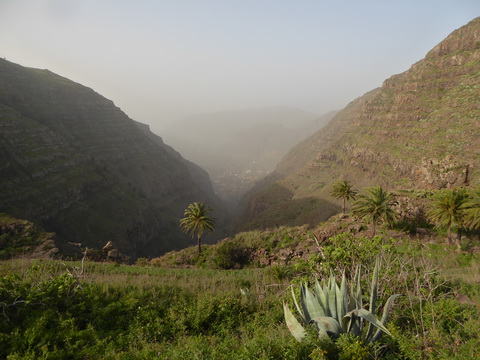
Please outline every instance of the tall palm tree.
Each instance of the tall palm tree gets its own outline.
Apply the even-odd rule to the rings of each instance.
[[[465,218],[465,222],[470,230],[480,229],[480,189],[475,190],[477,191],[472,191],[469,197],[461,207],[464,211]]]
[[[345,180],[341,180],[343,181],[338,181],[333,184],[330,193],[331,196],[337,199],[342,199],[343,201],[343,213],[347,212],[346,211],[346,201],[355,200],[355,199],[357,195],[357,191],[353,189],[353,185]]]
[[[397,213],[394,209],[393,206],[397,204],[394,194],[385,190],[379,186],[378,186],[365,189],[365,194],[360,194],[352,206],[352,214],[357,217],[365,219],[369,223],[373,223],[373,236],[375,236],[377,224],[380,222],[388,223],[389,225],[393,225],[397,218]]]
[[[207,216],[212,210],[211,208],[200,202],[195,202],[188,205],[184,212],[185,217],[180,220],[180,226],[185,233],[190,233],[193,238],[197,233],[198,249],[198,253],[201,253],[201,238],[204,231],[214,232],[213,231],[215,227],[216,220],[213,218]]]
[[[462,227],[464,222],[464,208],[468,195],[464,189],[454,189],[452,190],[444,190],[436,193],[431,203],[430,208],[427,213],[427,215],[435,224],[437,228],[447,227],[447,236],[450,244],[454,244],[452,233],[452,228],[455,226]],[[457,246],[460,240],[457,237]]]

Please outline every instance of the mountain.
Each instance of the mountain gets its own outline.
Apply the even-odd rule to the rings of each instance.
[[[267,175],[288,151],[293,146],[327,123],[333,117],[334,111],[321,117],[301,110],[287,107],[272,107],[237,111],[231,111],[192,116],[168,126],[162,131],[162,135],[166,142],[172,145],[186,158],[198,164],[208,171],[212,178],[216,192],[224,199],[233,202],[251,188],[255,181]]]
[[[0,59],[0,211],[16,217],[36,222],[47,231],[57,233],[59,251],[66,253],[72,250],[68,243],[81,243],[85,246],[99,248],[111,239],[120,251],[134,258],[151,256],[189,245],[192,241],[180,232],[178,222],[186,206],[193,201],[204,201],[213,205],[222,213],[206,172],[183,158],[171,148],[164,144],[161,138],[151,133],[147,126],[133,121],[109,100],[90,89],[46,70],[31,69]]]
[[[246,204],[246,209],[239,225],[243,229],[272,226],[282,224],[297,225],[305,223],[314,224],[324,220],[340,210],[339,203],[327,195],[332,183],[345,178],[359,189],[367,186],[381,185],[389,189],[444,188],[470,184],[479,185],[480,171],[480,18],[476,18],[463,27],[455,31],[430,51],[423,60],[416,63],[407,71],[386,80],[381,87],[373,90],[355,100],[335,115],[329,124],[296,146],[284,157],[270,176],[257,185]]]

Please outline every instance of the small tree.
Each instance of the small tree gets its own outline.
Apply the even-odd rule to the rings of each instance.
[[[437,228],[447,227],[447,236],[450,244],[454,244],[452,233],[452,229],[455,225],[460,228],[463,226],[464,218],[464,208],[468,195],[464,189],[455,189],[451,190],[443,190],[436,193],[428,211],[427,215],[434,223]],[[457,245],[459,245],[459,240],[457,237]]]
[[[192,238],[197,234],[198,249],[198,253],[201,253],[201,238],[204,231],[214,232],[213,231],[215,227],[216,219],[206,216],[213,210],[203,203],[195,202],[192,204],[188,205],[184,212],[185,217],[180,220],[180,226],[185,233],[191,234]]]
[[[369,223],[373,223],[373,236],[375,236],[377,224],[380,222],[386,223],[391,226],[397,220],[397,213],[392,207],[397,204],[394,194],[385,190],[379,186],[365,189],[365,194],[360,194],[352,207],[352,214],[357,217],[364,219]]]
[[[475,190],[470,193],[469,197],[461,207],[464,210],[465,222],[467,226],[470,230],[475,230],[480,228],[480,189]]]
[[[346,211],[346,201],[355,200],[357,195],[357,191],[353,189],[353,185],[345,180],[341,180],[343,181],[338,181],[333,184],[330,193],[330,195],[334,198],[343,200],[343,213],[347,212]]]

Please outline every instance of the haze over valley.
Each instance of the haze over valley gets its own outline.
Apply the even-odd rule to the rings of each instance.
[[[186,158],[203,167],[210,174],[216,193],[230,205],[231,210],[235,211],[235,207],[240,197],[250,190],[255,183],[270,173],[281,159],[292,147],[324,126],[335,115],[334,111],[322,116],[287,107],[272,107],[237,111],[223,112],[193,116],[169,125],[161,131],[162,139],[176,149]]]
[[[338,212],[338,204],[328,193],[331,184],[339,179],[351,179],[364,186],[380,184],[392,189],[439,188],[475,184],[477,180],[477,140],[475,123],[478,118],[479,91],[477,87],[479,22],[478,17],[450,35],[407,71],[386,80],[381,87],[368,92],[337,113],[333,111],[321,116],[290,107],[272,107],[198,115],[171,124],[164,129],[166,143],[146,125],[131,119],[110,101],[88,88],[46,70],[28,68],[0,59],[0,84],[2,152],[2,211],[38,223],[59,236],[59,249],[69,252],[67,244],[81,242],[99,248],[106,239],[114,239],[122,251],[133,257],[158,254],[185,246],[189,241],[180,231],[177,223],[185,206],[196,201],[204,201],[214,207],[218,222],[217,234],[211,241],[240,230],[286,225],[315,224]]]
[[[0,359],[208,359],[363,360],[478,359],[480,346],[480,2],[476,0],[440,1],[222,1],[0,0],[0,253]]]

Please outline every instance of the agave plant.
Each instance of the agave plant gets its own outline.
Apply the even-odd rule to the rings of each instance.
[[[378,340],[384,333],[391,335],[385,326],[392,304],[399,294],[391,295],[384,306],[382,318],[378,319],[374,316],[377,304],[378,262],[377,260],[372,278],[369,309],[363,309],[360,268],[357,269],[349,294],[345,274],[343,274],[340,287],[331,272],[328,283],[321,286],[316,279],[314,289],[310,290],[306,284],[300,285],[300,306],[297,300],[292,286],[292,296],[303,325],[299,322],[285,303],[283,304],[286,323],[293,336],[300,342],[306,335],[305,325],[314,324],[320,337],[328,336],[335,339],[342,333],[352,333],[357,336],[363,336],[364,340],[373,342]],[[368,322],[368,328],[364,331],[364,322]]]

